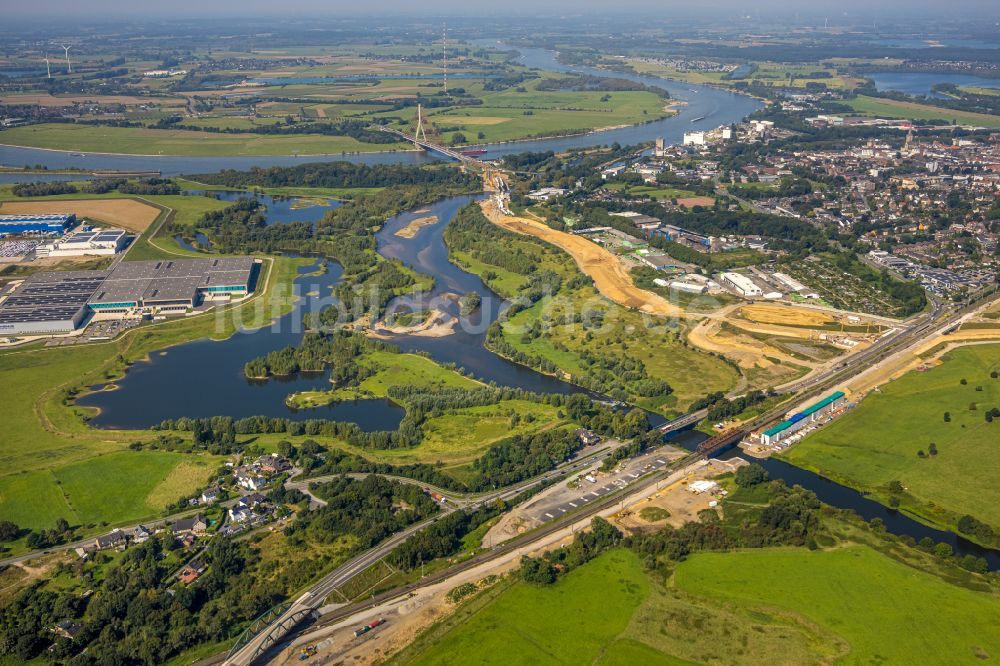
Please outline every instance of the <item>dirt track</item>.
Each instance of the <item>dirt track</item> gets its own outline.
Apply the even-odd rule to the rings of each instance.
[[[766,324],[805,326],[821,326],[835,321],[833,317],[822,312],[771,304],[764,304],[756,303],[743,306],[739,311],[740,315],[750,321]]]
[[[85,218],[132,231],[139,232],[145,231],[156,219],[160,213],[159,209],[134,199],[83,199],[79,200],[66,200],[11,202],[0,203],[0,214],[41,214],[74,213],[80,218]]]
[[[562,249],[572,256],[582,271],[592,277],[599,292],[611,300],[624,306],[654,315],[666,317],[687,318],[688,313],[655,294],[636,287],[616,256],[600,246],[584,238],[553,229],[540,222],[526,218],[506,216],[498,211],[492,201],[484,201],[481,205],[484,213],[490,221],[512,232],[535,237],[550,243]]]

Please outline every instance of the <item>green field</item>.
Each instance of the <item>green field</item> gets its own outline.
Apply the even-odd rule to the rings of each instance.
[[[624,125],[631,125],[653,120],[666,115],[664,110],[665,102],[653,93],[634,91],[608,93],[594,92],[535,91],[533,83],[525,93],[518,92],[514,89],[482,95],[483,106],[450,110],[430,115],[430,121],[441,127],[458,127],[458,130],[442,131],[441,137],[448,142],[457,131],[465,135],[470,143],[507,141],[536,136],[556,134],[570,130],[584,131]]]
[[[423,654],[411,659],[403,657],[398,663],[457,665],[486,664],[588,664],[594,662],[626,628],[630,617],[649,593],[650,583],[635,555],[625,551],[613,551],[572,572],[551,588],[539,588],[524,584],[516,584],[455,629],[423,647]]]
[[[267,135],[206,133],[194,131],[112,127],[63,124],[39,124],[8,129],[3,134],[1,142],[10,145],[96,153],[116,153],[146,155],[177,155],[200,156],[241,155],[259,156],[299,154],[303,156],[360,152],[375,152],[408,148],[401,144],[372,144],[360,142],[350,137],[317,135]]]
[[[1000,407],[1000,379],[990,379],[990,372],[1000,370],[1000,345],[973,345],[947,353],[942,364],[924,372],[911,372],[864,399],[853,411],[791,448],[784,457],[790,462],[855,487],[874,490],[882,501],[887,501],[886,484],[897,479],[906,487],[901,506],[934,523],[952,527],[959,516],[967,514],[1000,528],[1000,507],[995,482],[1000,472],[996,444],[1000,439],[1000,420],[985,422],[984,412],[993,407]],[[917,450],[927,451],[933,441],[939,451],[938,455],[918,458]],[[950,413],[950,423],[943,420],[945,411]],[[975,402],[976,411],[968,409]]]
[[[649,197],[658,200],[663,200],[668,201],[672,199],[681,199],[696,196],[693,191],[669,187],[661,187],[650,185],[629,185],[625,183],[612,183],[606,186],[608,190],[624,192],[629,195],[639,197]]]
[[[5,392],[0,404],[0,420],[3,424],[3,449],[8,462],[0,473],[0,516],[15,516],[22,527],[48,527],[60,516],[83,523],[120,522],[152,515],[206,481],[206,473],[188,464],[200,461],[197,457],[178,458],[171,454],[125,451],[131,441],[151,438],[149,432],[105,431],[88,428],[83,419],[88,411],[64,400],[65,392],[119,376],[123,369],[121,358],[136,361],[152,351],[202,337],[225,338],[232,334],[239,321],[249,327],[259,326],[290,308],[290,296],[273,287],[290,282],[302,260],[277,259],[265,293],[253,301],[232,307],[222,330],[217,330],[214,314],[154,324],[133,330],[113,342],[56,348],[32,347],[0,351],[0,382],[18,389]]]
[[[196,457],[178,453],[122,451],[98,456],[52,469],[0,477],[0,514],[23,527],[43,528],[51,527],[59,517],[67,519],[71,525],[91,525],[106,522],[118,523],[146,518],[160,512],[169,504],[203,486],[222,459],[210,456]]]
[[[855,99],[844,101],[858,112],[866,115],[890,118],[908,119],[917,121],[936,120],[943,120],[949,123],[980,126],[996,128],[1000,127],[1000,116],[994,115],[960,111],[914,102],[899,101],[859,95]]]
[[[949,584],[940,579],[897,562],[865,546],[853,545],[823,551],[769,550],[698,554],[678,566],[674,578],[677,588],[686,593],[709,597],[729,608],[738,608],[752,615],[787,616],[808,632],[815,626],[818,637],[846,652],[837,663],[856,664],[970,664],[1000,654],[1000,636],[995,629],[1000,623],[1000,598]]]
[[[665,586],[644,570],[639,558],[629,551],[614,550],[573,571],[551,587],[538,587],[519,582],[473,599],[419,637],[390,663],[403,664],[773,664],[970,663],[1000,653],[1000,639],[993,629],[1000,620],[1000,607],[995,596],[965,589],[899,563],[864,545],[845,545],[829,550],[775,549],[695,554],[679,565]]]

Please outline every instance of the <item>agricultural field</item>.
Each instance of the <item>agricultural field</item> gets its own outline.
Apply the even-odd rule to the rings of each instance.
[[[525,93],[512,89],[496,93],[487,93],[482,96],[483,105],[466,109],[455,109],[429,115],[429,121],[441,128],[440,137],[444,142],[451,142],[457,132],[463,134],[469,143],[489,143],[556,134],[571,131],[586,131],[642,123],[667,115],[665,108],[666,102],[651,92],[630,91],[605,93],[591,92],[536,91],[535,82],[528,85]]]
[[[848,485],[870,491],[886,503],[889,499],[887,484],[898,479],[906,489],[899,498],[903,509],[913,512],[926,521],[952,528],[965,513],[1000,529],[1000,505],[997,501],[995,480],[1000,471],[994,446],[1000,437],[1000,418],[989,423],[984,416],[989,409],[1000,406],[1000,380],[990,376],[1000,370],[1000,345],[973,345],[948,352],[940,364],[925,371],[913,371],[871,393],[850,413],[813,434],[783,455],[788,461]],[[936,456],[928,453],[932,445],[938,450]]]
[[[0,204],[0,215],[34,214],[75,213],[78,218],[101,223],[139,233],[145,231],[159,216],[161,210],[133,198],[121,198],[119,199],[91,199],[61,200],[56,203],[41,201],[8,201]]]
[[[991,629],[1000,619],[996,596],[963,588],[895,561],[865,545],[850,544],[830,550],[774,549],[695,554],[678,565],[665,585],[629,551],[613,550],[567,574],[550,588],[519,582],[487,591],[457,609],[454,616],[426,631],[390,664],[665,664],[716,663],[771,664],[870,663],[877,655],[885,663],[972,663],[1000,651],[1000,643]],[[886,616],[887,606],[898,611]]]
[[[861,114],[882,117],[908,119],[918,121],[939,120],[955,124],[980,126],[994,128],[1000,128],[1000,116],[955,110],[920,103],[869,97],[862,94],[851,100],[844,101]]]
[[[201,256],[179,246],[172,237],[158,234],[159,228],[166,219],[166,215],[173,211],[172,222],[182,225],[192,225],[205,213],[224,209],[232,203],[201,196],[173,195],[150,195],[139,197],[132,195],[124,195],[115,191],[103,194],[74,193],[41,197],[24,198],[13,196],[12,185],[0,185],[0,211],[39,212],[73,212],[82,217],[91,217],[95,220],[141,233],[128,250],[125,258],[130,261],[156,259],[173,256]]]
[[[318,155],[408,149],[403,144],[376,144],[364,143],[350,137],[307,134],[291,135],[228,134],[191,131],[61,124],[42,124],[12,128],[4,131],[3,142],[9,145],[94,153],[111,153],[153,155],[217,156],[226,155]]]

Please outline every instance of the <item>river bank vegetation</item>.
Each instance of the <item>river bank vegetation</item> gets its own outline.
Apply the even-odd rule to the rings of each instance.
[[[462,267],[479,275],[492,290],[515,301],[502,320],[489,327],[487,345],[499,354],[539,370],[569,378],[574,383],[621,400],[666,413],[677,413],[699,396],[733,385],[736,373],[726,362],[686,347],[676,327],[665,321],[645,316],[604,299],[565,253],[540,241],[508,232],[489,223],[476,205],[463,209],[444,232],[450,255]]]

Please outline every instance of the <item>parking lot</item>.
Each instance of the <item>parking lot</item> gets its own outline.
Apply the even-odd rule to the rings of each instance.
[[[651,452],[623,462],[621,468],[607,473],[598,472],[600,464],[591,465],[584,469],[569,483],[561,484],[550,492],[545,493],[524,508],[523,513],[526,518],[533,521],[546,522],[601,498],[606,495],[624,487],[649,473],[660,470],[674,460],[687,455],[687,452],[666,445]]]

